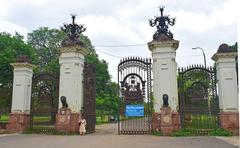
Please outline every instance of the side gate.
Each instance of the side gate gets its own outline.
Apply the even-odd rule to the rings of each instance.
[[[219,106],[216,85],[216,72],[215,68],[211,67],[206,68],[202,66],[192,66],[185,68],[178,68],[178,82],[179,104],[179,110],[181,122],[182,129],[188,130],[194,132],[198,135],[202,135],[206,134],[211,130],[217,128],[219,125]]]
[[[129,57],[121,60],[118,66],[118,77],[119,95],[118,106],[119,104],[118,111],[118,134],[149,134],[152,130],[151,122],[152,118],[152,101],[150,97],[151,93],[151,59],[146,59],[135,57]]]
[[[86,131],[91,133],[95,132],[96,116],[96,79],[96,72],[95,67],[94,65],[85,63],[84,68],[84,93],[83,108],[82,112],[85,117],[86,121],[87,121],[86,130]]]
[[[33,76],[31,103],[31,107],[30,116],[31,127],[34,128],[34,126],[48,126],[48,129],[54,128],[54,125],[56,120],[56,116],[58,109],[59,98],[58,100],[59,92],[59,77],[56,75],[48,73],[39,73],[39,74]]]

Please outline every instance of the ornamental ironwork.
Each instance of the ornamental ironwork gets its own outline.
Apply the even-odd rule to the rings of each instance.
[[[152,104],[151,93],[152,83],[151,79],[152,63],[151,59],[147,58],[133,57],[129,57],[121,60],[118,66],[118,78],[119,92],[118,97],[119,95],[118,104],[118,134],[146,134],[151,133],[152,129],[151,122],[152,124]]]
[[[143,101],[144,93],[143,95],[142,90],[145,91],[145,83],[146,81],[141,80],[142,88],[141,90],[140,82],[137,82],[137,77],[142,78],[138,75],[136,74],[132,74],[127,77],[125,77],[124,81],[121,82],[122,92],[123,96],[125,97],[125,101],[128,102],[135,102],[133,101],[139,102],[143,102]],[[127,82],[127,78],[131,79],[130,80],[130,82]]]
[[[55,124],[56,116],[56,114],[58,110],[59,98],[58,100],[59,90],[59,76],[54,74],[46,73],[40,73],[35,75],[34,74],[32,86],[31,106],[30,119],[31,123],[31,127],[34,128],[34,125],[51,125],[51,126]],[[40,117],[44,119],[44,121],[34,120],[38,117]]]
[[[178,69],[178,86],[179,106],[179,110],[181,122],[181,127],[184,129],[189,130],[199,135],[208,134],[208,132],[216,128],[218,128],[219,124],[219,106],[216,83],[217,83],[216,75],[216,71],[215,67],[205,67],[201,65],[196,65],[185,68]]]
[[[81,25],[76,24],[75,21],[76,15],[73,14],[71,15],[72,19],[72,24],[64,24],[62,28],[61,26],[61,30],[66,33],[68,37],[64,40],[62,42],[62,46],[69,46],[78,45],[83,46],[83,44],[79,39],[79,35],[86,30],[86,26],[85,28],[84,25],[80,24]]]
[[[155,16],[155,18],[154,19],[150,19],[149,22],[150,26],[152,27],[156,26],[157,30],[153,36],[153,40],[162,40],[173,39],[173,35],[168,29],[168,25],[173,26],[175,23],[175,18],[170,18],[169,15],[163,15],[164,7],[162,6],[163,7],[159,7],[159,8],[161,15],[162,16]]]
[[[91,133],[95,132],[96,116],[96,69],[95,65],[86,63],[84,65],[84,86],[84,99],[83,104],[82,113],[84,116],[87,122],[87,124],[86,129],[87,133]]]

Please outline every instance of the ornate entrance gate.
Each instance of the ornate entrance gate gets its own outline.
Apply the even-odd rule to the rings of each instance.
[[[86,131],[91,133],[94,132],[95,132],[96,116],[96,107],[95,103],[96,99],[96,82],[95,84],[96,78],[96,74],[94,65],[85,63],[84,68],[84,94],[83,111],[83,115],[84,115],[87,122],[86,129]]]
[[[216,88],[216,75],[215,68],[210,67],[205,69],[203,66],[192,66],[190,67],[178,69],[179,74],[178,79],[179,104],[179,109],[181,120],[181,125],[183,129],[190,130],[199,134],[205,134],[209,131],[213,129],[218,127],[218,123],[219,119],[218,115],[219,111],[218,98]]]
[[[151,92],[151,59],[144,59],[135,57],[126,58],[121,60],[118,66],[118,75],[119,95],[118,126],[118,134],[145,134],[150,133],[152,128],[151,124],[152,116],[152,102],[150,98]]]
[[[32,89],[31,108],[31,113],[30,111],[31,118],[31,126],[33,129],[34,125],[38,125],[42,126],[49,125],[53,127],[55,123],[56,118],[56,114],[58,110],[58,98],[59,92],[58,94],[59,88],[59,77],[55,75],[47,73],[42,73],[38,74],[33,77]]]

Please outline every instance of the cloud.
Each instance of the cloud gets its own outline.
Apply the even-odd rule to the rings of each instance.
[[[202,47],[206,53],[208,65],[212,65],[213,62],[210,58],[222,42],[233,44],[237,39],[237,18],[240,18],[237,12],[239,4],[238,0],[219,0],[215,1],[203,0],[199,1],[187,0],[133,0],[129,1],[115,0],[100,0],[102,1],[89,0],[85,1],[81,0],[43,0],[39,1],[27,0],[0,0],[0,31],[7,31],[12,33],[16,30],[25,36],[27,32],[40,27],[45,26],[52,28],[58,28],[65,22],[70,23],[70,14],[74,13],[78,14],[76,22],[87,26],[87,31],[83,33],[88,36],[96,48],[97,53],[99,53],[99,57],[105,59],[109,64],[109,71],[115,81],[117,80],[117,66],[120,59],[117,57],[135,56],[150,57],[151,54],[147,46],[111,47],[100,47],[100,45],[116,45],[145,44],[152,40],[152,36],[156,29],[148,25],[148,20],[159,14],[158,6],[165,5],[165,13],[173,17],[177,17],[176,25],[169,28],[174,35],[174,38],[180,41],[179,49],[177,49],[177,61],[179,66],[185,66],[190,64],[203,63],[202,55],[201,51],[192,51],[191,48],[197,46]]]
[[[27,30],[28,29],[24,27],[17,24],[11,23],[13,22],[5,21],[1,21],[0,19],[0,32],[6,32],[11,34],[15,34],[15,32],[17,32],[26,37],[28,32]]]
[[[236,24],[237,22],[238,15],[236,15],[237,13],[238,6],[236,1],[234,0],[231,0],[227,1],[221,5],[216,9],[208,13],[200,12],[195,12],[183,10],[172,12],[173,16],[176,16],[177,18],[177,22],[176,29],[181,30],[190,30],[194,32],[205,32],[210,30],[218,26],[219,25],[223,25],[227,26],[229,25]]]
[[[8,11],[6,1],[0,0],[0,19],[6,18],[6,17],[8,13]]]

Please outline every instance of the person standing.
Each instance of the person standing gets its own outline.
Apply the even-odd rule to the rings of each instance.
[[[83,115],[80,119],[79,124],[80,124],[79,129],[80,136],[81,135],[85,135],[86,133],[86,123],[87,125],[86,120]]]

